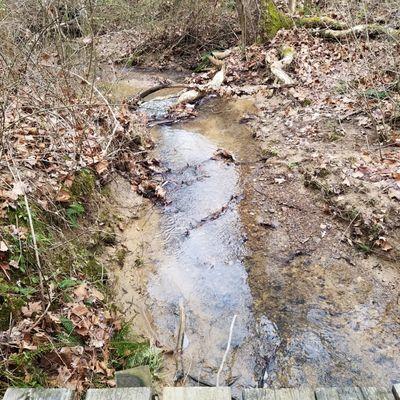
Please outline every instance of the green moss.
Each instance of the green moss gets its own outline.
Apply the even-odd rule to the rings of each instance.
[[[120,267],[123,267],[125,260],[127,253],[128,255],[128,251],[125,247],[118,249],[115,254],[114,258],[117,263]]]
[[[297,26],[309,28],[327,27],[335,29],[342,29],[343,27],[343,23],[341,22],[336,21],[336,20],[329,17],[323,16],[312,16],[310,17],[303,17],[299,19],[296,20],[296,22]]]
[[[93,193],[95,188],[96,180],[93,172],[88,169],[83,169],[76,175],[73,183],[70,190],[72,196],[77,200],[84,200]]]
[[[263,35],[265,39],[270,40],[274,38],[277,32],[281,29],[289,29],[293,27],[293,23],[292,19],[287,16],[282,12],[278,9],[273,0],[261,0],[261,20]]]

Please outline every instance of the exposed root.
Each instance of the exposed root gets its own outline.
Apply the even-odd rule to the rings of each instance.
[[[365,25],[358,25],[351,27],[347,29],[339,30],[329,29],[318,32],[321,36],[328,38],[335,39],[341,39],[346,38],[357,37],[365,35],[369,35],[370,37],[377,36],[386,36],[393,39],[400,39],[400,30],[389,27],[379,25],[375,24],[367,24]]]
[[[296,25],[301,27],[310,28],[321,28],[328,29],[328,28],[340,30],[347,29],[351,27],[342,21],[338,21],[330,17],[326,16],[315,16],[313,17],[304,17],[296,19]]]
[[[277,60],[270,62],[270,69],[272,73],[278,80],[282,82],[286,85],[292,85],[296,82],[283,70],[291,64],[294,58],[295,54],[293,47],[286,47],[282,49],[282,53],[283,57],[279,60]]]
[[[377,24],[365,24],[350,26],[347,23],[325,16],[319,17],[304,17],[296,19],[296,25],[302,27],[316,29],[315,33],[323,37],[333,39],[338,39],[356,37],[365,35],[374,36],[386,36],[390,38],[398,39],[400,36],[400,30]]]

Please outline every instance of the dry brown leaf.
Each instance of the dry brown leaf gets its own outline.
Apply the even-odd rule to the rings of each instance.
[[[99,162],[95,165],[95,168],[98,174],[100,175],[107,171],[109,165],[108,161],[104,160]]]
[[[91,288],[92,295],[98,299],[98,300],[102,301],[104,300],[104,296],[100,291],[95,288]]]
[[[89,309],[83,304],[77,304],[71,309],[71,313],[76,314],[74,315],[81,316],[86,315],[89,311]]]
[[[6,243],[4,241],[0,241],[0,252],[6,252],[8,251],[8,247]]]
[[[85,300],[89,297],[89,293],[86,282],[84,283],[75,288],[74,291],[73,291],[78,300]]]
[[[63,189],[61,189],[58,193],[56,197],[56,201],[63,203],[64,202],[69,202],[71,200],[71,196],[69,192]]]
[[[29,306],[25,306],[21,308],[21,310],[22,314],[26,317],[31,317],[34,313],[38,313],[42,311],[42,302],[40,301],[36,301],[38,302],[32,302],[27,305]]]

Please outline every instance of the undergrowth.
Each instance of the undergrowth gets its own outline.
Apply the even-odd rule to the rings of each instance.
[[[122,326],[117,315],[108,280],[107,270],[98,257],[109,240],[104,234],[105,229],[113,230],[112,221],[106,219],[108,212],[96,213],[97,207],[103,200],[96,186],[96,178],[92,171],[83,170],[71,190],[75,200],[68,205],[59,207],[50,213],[31,201],[30,207],[45,284],[45,299],[40,296],[38,272],[28,216],[24,203],[20,201],[15,209],[10,209],[1,221],[6,233],[0,238],[8,244],[6,256],[11,269],[4,270],[5,276],[0,276],[0,332],[2,357],[0,361],[0,387],[2,391],[10,386],[26,387],[57,386],[63,385],[60,380],[67,371],[75,378],[70,381],[78,390],[90,386],[107,386],[112,379],[114,370],[148,364],[155,377],[161,368],[161,353],[147,343],[130,335],[128,325]],[[74,372],[73,365],[77,362],[87,367]],[[88,361],[96,359],[94,366]]]

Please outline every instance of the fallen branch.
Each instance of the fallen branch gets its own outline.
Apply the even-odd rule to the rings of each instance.
[[[224,82],[225,81],[226,73],[226,67],[224,62],[220,70],[220,71],[217,72],[213,78],[210,83],[207,84],[206,87],[216,90],[220,88]]]
[[[176,352],[177,359],[176,360],[176,365],[177,371],[176,376],[180,377],[185,375],[184,374],[183,351],[184,337],[185,333],[186,319],[184,307],[183,303],[183,299],[180,299],[179,304],[179,317],[180,315],[178,333],[177,339]]]
[[[217,59],[222,60],[226,58],[231,54],[234,49],[237,49],[237,47],[233,47],[235,48],[230,48],[223,51],[213,51],[211,52],[212,56],[216,58]]]
[[[140,100],[158,91],[168,88],[188,88],[192,87],[190,85],[180,84],[161,84],[159,85],[158,85],[142,91],[138,94],[137,93],[137,98]]]
[[[224,65],[224,61],[221,61],[223,60],[217,58],[212,55],[208,55],[208,58],[211,63],[212,64],[216,66],[221,67]]]
[[[33,224],[32,216],[28,200],[26,193],[24,193],[24,201],[28,217],[29,224],[31,232],[33,246],[36,260],[39,279],[39,283],[41,296],[43,301],[45,300],[44,280],[42,272],[42,268],[37,244],[36,236]]]
[[[319,17],[303,17],[295,19],[295,24],[300,27],[315,29],[314,33],[323,37],[331,39],[339,39],[353,37],[358,37],[363,35],[376,36],[387,36],[395,39],[400,37],[400,30],[383,25],[375,24],[363,24],[351,26],[344,22],[335,20],[335,19],[325,16]]]
[[[221,373],[228,354],[230,349],[233,332],[234,325],[237,317],[236,313],[233,318],[231,323],[228,341],[227,345],[221,364],[217,373],[216,382],[216,387],[219,387],[219,383],[220,375]]]
[[[177,101],[177,104],[183,104],[193,102],[201,98],[203,95],[201,91],[192,89],[182,93],[179,97]]]

